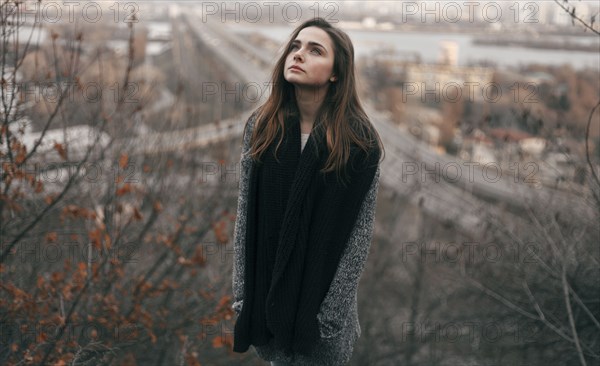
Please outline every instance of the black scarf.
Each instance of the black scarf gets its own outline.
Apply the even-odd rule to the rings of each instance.
[[[279,134],[262,156],[262,163],[252,162],[249,177],[248,206],[247,217],[245,251],[245,273],[243,306],[234,328],[234,352],[246,352],[251,344],[257,346],[264,345],[273,337],[276,346],[288,355],[295,353],[309,354],[319,338],[317,314],[333,279],[340,259],[357,218],[361,205],[372,182],[377,168],[380,153],[377,148],[367,155],[353,144],[346,170],[349,178],[344,185],[336,180],[335,171],[324,174],[318,171],[324,166],[327,154],[323,125],[315,125],[304,148],[301,153],[300,125],[297,109],[289,113],[285,119],[285,131],[284,138],[277,152],[278,162],[273,155],[279,138]]]

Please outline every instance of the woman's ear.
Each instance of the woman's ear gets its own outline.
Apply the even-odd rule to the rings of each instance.
[[[337,77],[336,76],[332,76],[329,80],[332,82],[336,81],[337,79]]]

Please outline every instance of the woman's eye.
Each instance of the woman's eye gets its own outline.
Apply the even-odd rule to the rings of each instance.
[[[317,48],[316,48],[311,51],[317,54],[320,55],[323,53]],[[290,50],[293,50],[299,47],[298,46],[297,44],[293,44],[290,46]]]

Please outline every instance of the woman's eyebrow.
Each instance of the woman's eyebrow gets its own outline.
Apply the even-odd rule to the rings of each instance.
[[[312,41],[308,41],[308,43],[309,45],[318,46],[322,48],[326,51],[326,48],[322,45],[316,42]],[[301,43],[301,41],[296,39],[297,40],[292,41],[292,44]]]

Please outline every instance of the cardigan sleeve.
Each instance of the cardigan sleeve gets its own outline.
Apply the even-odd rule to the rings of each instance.
[[[256,113],[255,111],[248,119],[244,130],[242,142],[242,150],[240,160],[240,172],[239,189],[236,218],[234,227],[233,242],[233,258],[232,287],[234,302],[231,308],[239,315],[241,311],[244,297],[245,251],[246,218],[247,204],[247,200],[249,181],[249,171],[251,163],[251,158],[248,153],[250,148],[250,141],[255,121]]]
[[[373,231],[380,172],[380,166],[378,166],[372,182],[359,211],[357,221],[352,231],[329,289],[320,307],[317,317],[320,324],[320,333],[323,338],[335,337],[338,333],[344,329],[346,320],[356,297],[358,286],[367,258],[371,242]]]

